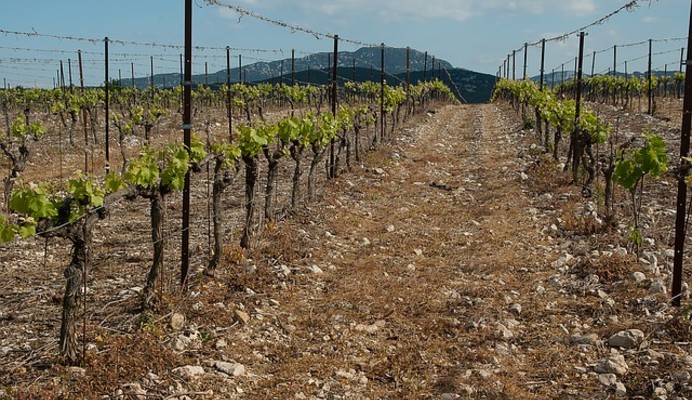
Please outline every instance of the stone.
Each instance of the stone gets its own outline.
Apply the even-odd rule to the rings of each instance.
[[[681,383],[687,383],[691,380],[691,376],[690,372],[683,370],[673,373],[673,378],[677,381]]]
[[[646,280],[646,277],[644,273],[638,271],[631,274],[631,280],[636,283],[640,283]]]
[[[219,371],[227,375],[235,377],[241,376],[245,374],[245,368],[243,364],[237,363],[226,362],[220,361],[216,361],[214,364],[214,368]]]
[[[538,285],[534,288],[534,291],[537,295],[541,296],[545,294],[546,290],[542,285]]]
[[[391,233],[395,231],[395,229],[394,225],[389,225],[385,228],[386,232]]]
[[[227,347],[228,346],[227,342],[224,338],[220,338],[215,342],[214,347],[216,350],[220,350]]]
[[[675,253],[674,249],[667,249],[665,252],[666,257],[672,259],[674,258],[675,254]]]
[[[86,374],[86,370],[85,369],[80,367],[72,366],[73,367],[68,367],[67,370],[70,374],[76,375],[83,376]]]
[[[511,312],[518,315],[521,314],[522,310],[522,308],[520,304],[518,303],[514,303],[510,308],[510,312]]]
[[[521,172],[520,175],[520,179],[523,181],[525,181],[529,179],[529,177],[525,172]]]
[[[615,396],[622,397],[626,396],[627,392],[627,390],[625,386],[622,382],[616,382],[614,385]]]
[[[363,237],[361,240],[360,245],[364,247],[367,246],[368,246],[372,243],[370,241],[367,237]]]
[[[440,397],[441,400],[452,400],[459,399],[460,397],[458,394],[454,393],[443,393]]]
[[[124,393],[126,392],[128,400],[132,398],[139,400],[143,400],[147,398],[147,391],[143,389],[139,383],[133,382],[135,383],[127,383],[123,385]]]
[[[382,176],[386,174],[385,170],[381,168],[374,168],[373,171],[375,175]]]
[[[618,379],[616,375],[612,373],[603,373],[605,374],[600,374],[598,377],[599,382],[603,385],[607,387],[610,387],[614,385],[618,382]]]
[[[630,349],[637,348],[644,338],[644,334],[641,330],[637,329],[631,329],[627,330],[621,331],[611,336],[608,341],[608,344],[613,347],[620,347],[626,349]]]
[[[418,256],[422,256],[423,252],[423,250],[421,249],[414,249],[414,253]]]
[[[170,321],[170,325],[173,330],[181,330],[184,328],[185,324],[185,317],[183,314],[179,313],[172,313]]]
[[[591,333],[592,334],[580,335],[576,334],[571,337],[570,340],[571,343],[579,345],[593,345],[597,344],[599,340],[599,336],[597,334]]]
[[[203,375],[205,372],[204,368],[200,366],[187,365],[173,369],[172,372],[180,377],[184,379],[193,379],[200,375]]]
[[[250,320],[250,315],[245,312],[241,310],[236,309],[235,311],[234,309],[234,315],[233,317],[235,321],[240,323],[243,324],[247,324]]]
[[[318,266],[313,264],[309,267],[308,268],[309,271],[315,274],[322,274],[323,272],[323,270]]]
[[[664,284],[659,281],[653,281],[651,284],[650,289],[649,287],[650,292],[657,294],[666,294],[667,292],[667,288]]]
[[[618,376],[623,376],[627,374],[629,368],[625,360],[623,355],[619,354],[615,354],[608,358],[600,360],[598,364],[594,367],[594,371],[598,373],[612,373]]]
[[[408,264],[406,268],[407,270],[407,271],[411,272],[415,272],[416,268],[414,264]]]
[[[513,332],[510,329],[503,325],[498,323],[494,334],[496,339],[508,340],[513,338],[514,336]]]

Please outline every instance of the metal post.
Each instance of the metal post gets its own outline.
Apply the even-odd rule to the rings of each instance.
[[[407,47],[406,50],[406,88],[407,92],[409,91],[411,82],[410,79],[410,47]]]
[[[336,117],[337,108],[338,82],[338,70],[337,72],[338,64],[338,44],[339,36],[335,34],[334,38],[333,63],[333,71],[332,75],[333,77],[331,86],[332,88],[332,97],[331,101],[332,115]],[[332,139],[330,145],[330,160],[329,178],[335,178],[337,173],[336,169],[335,158],[335,139]]]
[[[135,63],[131,62],[131,85],[134,90],[135,86],[135,79],[134,68],[134,64]]]
[[[521,79],[526,80],[527,78],[527,72],[528,52],[528,43],[525,42],[524,46],[523,57],[524,55],[523,70],[523,78]]]
[[[678,184],[676,221],[673,276],[672,287],[672,304],[677,307],[681,306],[681,301],[683,270],[683,254],[686,232],[686,219],[687,191],[686,178],[689,174],[690,164],[686,159],[689,155],[690,143],[690,133],[692,126],[692,73],[688,67],[685,73],[685,93],[683,103],[683,110],[681,140],[680,145],[680,164],[678,180]],[[689,50],[692,46],[692,11],[691,9],[688,38],[688,51],[686,64],[692,63]]]
[[[653,116],[653,111],[652,107],[653,97],[654,95],[652,85],[652,39],[649,39],[648,69],[647,73],[648,85],[648,90],[647,94],[648,102],[648,114]]]
[[[205,86],[208,86],[208,63],[206,60],[204,65],[205,69]]]
[[[431,62],[432,60],[431,67],[431,75],[432,79],[435,79],[435,56],[433,56]]]
[[[593,51],[592,56],[592,61],[591,72],[590,76],[592,76],[593,78],[595,71],[595,65],[596,55],[596,51]]]
[[[284,70],[284,60],[281,60],[280,63],[280,76],[279,85],[280,87],[283,86]]]
[[[295,51],[293,48],[291,51],[291,85],[294,86],[295,86]]]
[[[71,91],[73,87],[72,71],[71,64],[71,59],[68,58],[68,66],[69,84]]]
[[[544,75],[545,55],[545,39],[541,39],[541,57],[540,78],[540,90],[543,91],[544,87]]]
[[[65,78],[64,71],[63,62],[64,61],[60,60],[60,70],[59,68],[60,74],[60,86],[63,91],[64,92],[66,88],[65,83]]]
[[[86,108],[82,108],[82,115],[84,134],[84,140],[85,144],[84,151],[84,173],[87,174],[89,170],[88,166],[89,148],[89,138],[87,124],[87,113]],[[84,79],[82,63],[82,55],[81,50],[78,50],[78,63],[80,82],[80,90],[83,94],[84,90]]]
[[[229,142],[231,143],[233,142],[232,123],[231,95],[230,72],[230,48],[228,45],[226,48],[226,83],[227,87],[226,98],[226,106],[227,110],[228,126]]]
[[[612,72],[613,76],[616,76],[617,62],[617,45],[614,45],[613,48],[613,67]]]
[[[385,45],[383,42],[381,45],[381,63],[380,86],[380,140],[384,141],[384,132],[385,134],[384,125],[384,118],[385,120],[384,111],[384,95],[385,73]],[[433,69],[434,71],[434,64]]]
[[[105,156],[106,160],[105,169],[107,175],[110,171],[109,148],[109,57],[108,44],[109,40],[106,36],[104,41],[105,51]]]
[[[515,76],[516,68],[516,50],[513,50],[512,53],[512,80],[516,80],[516,74]]]
[[[352,82],[356,83],[356,60],[354,57],[352,60]]]
[[[426,82],[427,82],[427,69],[428,57],[428,53],[429,52],[425,51],[424,58],[424,72],[423,81]]]
[[[578,143],[582,141],[581,137],[583,134],[579,128],[581,106],[582,86],[582,79],[583,73],[582,69],[583,63],[584,38],[586,33],[580,31],[579,36],[579,48],[578,63],[576,69],[577,76],[576,77],[576,87],[575,110],[574,128],[576,133],[576,139]],[[572,168],[573,178],[576,182],[577,173],[579,164],[579,157],[581,157],[581,151],[584,151],[584,148],[578,153],[577,149],[578,145],[576,144],[570,146],[572,149],[572,157],[573,161]],[[587,145],[583,141],[583,146]]]
[[[185,57],[183,91],[183,118],[184,144],[189,154],[191,143],[191,96],[192,62],[192,0],[185,0]],[[181,283],[184,291],[188,276],[189,264],[189,251],[190,193],[190,170],[188,169],[185,176],[183,195],[182,214],[182,235],[181,258]]]
[[[154,67],[153,56],[151,56],[150,59],[150,87],[152,90],[152,97],[153,99],[154,80]]]
[[[239,83],[241,83],[243,82],[242,65],[242,54],[239,54],[238,58],[239,68]]]
[[[684,60],[684,53],[685,47],[681,48],[680,59],[679,71],[681,74],[683,70]]]

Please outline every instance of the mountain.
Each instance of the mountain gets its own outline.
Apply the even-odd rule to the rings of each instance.
[[[411,49],[409,55],[412,84],[435,75],[447,83],[445,68],[459,89],[461,97],[470,102],[488,102],[495,80],[494,76],[456,68],[446,61],[435,58],[435,71],[432,71],[432,57],[428,56],[426,65],[425,53]],[[369,80],[380,81],[381,48],[361,48],[353,52],[344,51],[338,53],[338,77],[351,80],[355,74],[355,80],[360,82]],[[291,58],[269,62],[258,62],[242,66],[243,81],[251,83],[262,82],[278,82],[291,83]],[[329,76],[328,69],[333,53],[322,52],[295,59],[295,80],[299,83],[326,84]],[[406,48],[386,48],[385,59],[386,80],[389,84],[406,81]],[[193,75],[192,83],[201,84],[208,82],[211,87],[226,83],[226,69],[214,73]],[[166,73],[164,74],[155,74],[153,78],[155,87],[170,87],[181,83],[180,73]],[[137,87],[144,88],[149,86],[151,77],[135,78],[134,82]],[[231,83],[237,83],[240,79],[240,69],[236,67],[230,70]],[[122,79],[122,86],[132,86],[132,79]]]

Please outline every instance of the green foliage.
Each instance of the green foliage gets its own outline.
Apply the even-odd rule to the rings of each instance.
[[[199,163],[207,156],[207,152],[205,148],[205,145],[197,135],[191,135],[190,158],[191,163]]]
[[[665,144],[662,138],[655,134],[645,133],[645,143],[629,155],[616,162],[613,181],[617,183],[626,189],[632,191],[636,189],[637,185],[646,174],[656,178],[667,171],[667,158]]]
[[[161,172],[161,185],[176,190],[182,190],[184,186],[185,176],[189,168],[189,163],[190,159],[187,151],[183,145],[173,145],[164,150],[164,157],[165,166]]]
[[[86,177],[80,173],[76,178],[68,180],[67,185],[67,190],[81,206],[100,207],[104,205],[105,190],[94,181]]]
[[[104,186],[106,193],[114,193],[127,187],[127,185],[121,176],[110,173],[105,177]]]
[[[10,201],[10,206],[12,210],[36,219],[54,217],[58,214],[56,206],[51,200],[49,196],[50,191],[46,184],[41,184],[37,185],[34,184],[21,187],[13,192]]]
[[[8,223],[6,218],[0,215],[0,243],[6,243],[12,241],[15,237],[15,232],[17,228],[16,225],[10,224]]]
[[[147,147],[143,148],[138,157],[130,162],[127,166],[124,177],[125,181],[130,184],[141,187],[150,187],[156,184],[156,183],[159,178],[159,169],[156,161],[155,153]]]
[[[584,133],[589,135],[592,143],[603,144],[607,142],[610,135],[610,126],[606,123],[602,121],[593,113],[585,111],[581,117],[579,123],[580,130]]]

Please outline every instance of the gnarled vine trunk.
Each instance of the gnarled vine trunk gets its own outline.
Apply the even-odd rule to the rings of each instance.
[[[153,189],[149,196],[150,204],[150,210],[151,230],[154,253],[152,264],[149,271],[143,294],[142,308],[147,309],[151,308],[153,304],[154,291],[159,280],[163,266],[164,254],[164,249],[165,245],[163,228],[165,217],[165,202],[164,197],[160,190]]]
[[[243,160],[245,164],[246,176],[245,175],[246,185],[246,216],[243,233],[240,243],[241,247],[248,249],[250,246],[250,239],[253,233],[252,224],[254,218],[255,206],[254,196],[255,192],[255,187],[258,176],[258,161],[256,156],[248,157],[244,155]]]

